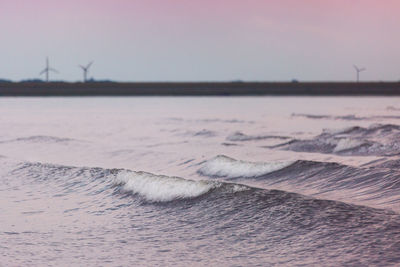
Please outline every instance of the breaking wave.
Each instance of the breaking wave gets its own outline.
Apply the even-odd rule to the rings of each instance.
[[[398,169],[400,160],[381,160],[358,167],[345,165],[333,162],[324,162],[303,160],[280,162],[248,162],[234,159],[224,156],[219,156],[207,161],[198,169],[198,173],[204,176],[219,178],[235,179],[235,181],[245,185],[258,188],[282,190],[315,197],[345,202],[379,208],[399,210],[398,206],[400,202],[400,172]]]
[[[221,183],[209,181],[197,181],[189,180],[177,177],[171,177],[160,175],[155,175],[150,173],[142,172],[121,171],[116,176],[113,182],[115,186],[120,186],[123,191],[140,195],[148,201],[157,202],[164,202],[178,199],[193,198],[200,196],[208,192],[212,189],[221,186]]]
[[[146,265],[159,255],[161,249],[172,259],[199,253],[206,261],[201,261],[200,265],[214,265],[216,257],[219,263],[231,254],[231,260],[228,265],[269,265],[290,266],[295,262],[301,265],[318,265],[322,262],[330,266],[364,266],[368,265],[387,266],[399,263],[400,216],[394,212],[329,200],[324,200],[279,190],[271,190],[213,181],[198,181],[119,169],[86,168],[37,163],[23,163],[12,167],[7,177],[14,182],[27,187],[26,192],[35,193],[44,209],[25,212],[19,217],[26,222],[27,216],[39,216],[48,219],[53,217],[61,222],[60,232],[66,229],[69,246],[61,247],[69,252],[71,247],[77,247],[76,255],[81,255],[81,248],[89,245],[93,250],[97,246],[110,252],[106,257],[120,257],[119,249],[127,247],[129,255],[135,256],[127,264]],[[282,175],[289,179],[321,180],[326,174],[323,170],[340,171],[345,167],[338,164],[298,161],[288,167],[267,175],[275,177]],[[19,232],[3,229],[4,245],[11,251],[28,237],[29,244],[39,244],[38,248],[50,250],[55,243],[39,232]],[[141,258],[142,252],[154,247],[158,249],[149,255],[153,258]],[[104,237],[95,242],[99,235],[110,239],[110,247],[103,247]],[[53,208],[62,210],[47,209],[42,203],[57,201]],[[306,177],[302,177],[302,172],[307,172],[311,169],[315,170]],[[19,186],[10,185],[10,189],[18,193]],[[70,228],[65,228],[64,222],[72,222]],[[147,200],[151,205],[144,204],[137,198]],[[36,260],[34,265],[43,265],[43,261]],[[12,254],[16,258],[21,256],[20,252]],[[176,250],[177,245],[188,250]],[[181,265],[182,261],[175,261],[175,265]],[[26,261],[24,265],[29,265],[33,261]],[[192,262],[183,262],[188,266]],[[349,174],[354,175],[353,169]]]
[[[72,193],[83,193],[94,196],[99,195],[104,202],[112,194],[116,194],[122,198],[131,195],[134,201],[141,200],[145,202],[167,202],[177,200],[192,199],[211,194],[217,196],[222,196],[221,194],[250,190],[276,189],[324,199],[334,200],[380,208],[399,210],[398,206],[400,202],[400,171],[398,171],[400,159],[379,160],[361,167],[348,166],[332,162],[319,162],[302,160],[281,162],[248,162],[234,159],[220,155],[203,163],[198,171],[200,175],[216,178],[234,179],[241,184],[229,183],[222,180],[192,180],[131,170],[76,167],[38,163],[29,163],[17,164],[7,176],[8,181],[12,181],[16,177],[25,177],[26,181],[21,181],[25,184],[30,184],[32,181],[61,196],[65,196]],[[5,159],[2,164],[3,168],[9,169],[12,164]]]
[[[266,163],[262,162],[250,162],[238,160],[222,155],[218,156],[205,162],[205,163],[198,171],[198,173],[205,176],[218,177],[235,178],[244,177],[248,178],[261,176],[284,168],[289,166],[294,163],[294,161],[274,162],[270,162]]]
[[[314,152],[321,153],[347,155],[370,156],[370,155],[379,156],[387,156],[398,155],[400,150],[400,126],[389,124],[374,124],[366,128],[356,126],[338,130],[325,130],[319,135],[311,139],[303,140],[294,140],[281,144],[273,146],[269,146],[268,148],[279,148],[284,150],[288,150],[300,152]]]
[[[39,163],[28,163],[16,164],[16,166],[9,174],[18,177],[31,177],[37,183],[46,183],[49,188],[54,185],[60,188],[59,195],[63,195],[71,193],[83,192],[93,195],[105,193],[105,194],[120,193],[128,194],[139,197],[147,202],[167,202],[182,199],[190,199],[198,197],[218,188],[225,192],[232,193],[246,190],[250,188],[243,185],[231,184],[215,181],[198,181],[181,178],[162,175],[158,175],[146,172],[120,169],[110,169],[79,167],[74,167],[59,165]],[[6,166],[4,162],[2,166]]]

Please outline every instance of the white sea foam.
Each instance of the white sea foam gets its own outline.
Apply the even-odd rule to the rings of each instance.
[[[121,186],[124,191],[135,193],[140,195],[149,201],[160,202],[171,201],[177,199],[194,198],[206,193],[212,189],[221,186],[221,183],[218,183],[210,181],[197,181],[189,180],[177,177],[171,177],[142,172],[138,172],[122,171],[117,174],[114,181],[115,185]]]
[[[284,168],[289,166],[295,162],[293,161],[269,162],[249,162],[238,160],[233,159],[223,155],[220,155],[208,161],[200,168],[198,172],[203,175],[209,176],[235,178],[242,177],[246,178],[255,177],[261,176]]]
[[[338,152],[351,149],[358,147],[363,144],[361,141],[355,139],[347,138],[342,138],[344,139],[340,139],[333,151],[334,152]]]

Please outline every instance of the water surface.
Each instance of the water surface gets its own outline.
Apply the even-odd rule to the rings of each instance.
[[[274,265],[280,266],[349,265],[394,266],[400,264],[400,140],[400,98],[370,97],[188,97],[168,98],[148,97],[114,98],[0,98],[0,262],[7,266],[36,265],[106,265],[110,266],[133,265],[257,266]]]

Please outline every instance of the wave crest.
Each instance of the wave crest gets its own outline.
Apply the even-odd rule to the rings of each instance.
[[[293,164],[295,161],[271,162],[250,162],[238,160],[222,155],[220,155],[208,161],[198,171],[201,175],[216,177],[238,178],[242,177],[245,178],[258,177],[287,167]]]
[[[114,180],[114,185],[120,186],[123,191],[130,192],[140,195],[148,201],[157,202],[165,202],[178,199],[193,198],[200,196],[221,185],[220,183],[209,181],[197,181],[189,180],[177,177],[172,177],[160,175],[156,175],[145,172],[139,172],[121,171],[116,176]]]

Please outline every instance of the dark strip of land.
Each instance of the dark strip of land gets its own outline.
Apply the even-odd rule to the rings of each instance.
[[[313,95],[317,96],[342,95],[385,95],[387,96],[400,95],[400,82],[362,82],[358,83],[344,82],[174,82],[146,83],[142,82],[132,83],[102,82],[77,83],[52,82],[48,83],[34,82],[36,83],[0,83],[0,96],[249,96],[272,95]]]

